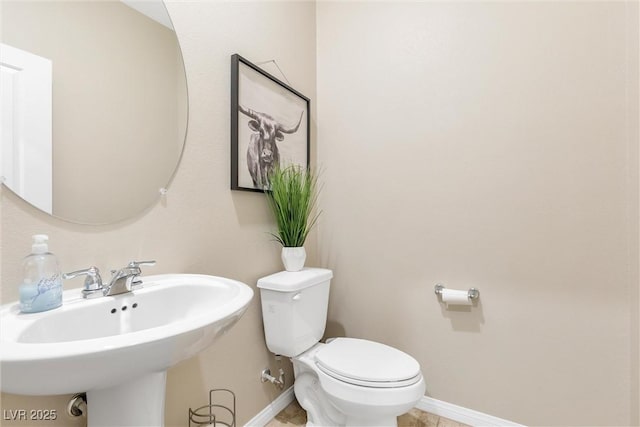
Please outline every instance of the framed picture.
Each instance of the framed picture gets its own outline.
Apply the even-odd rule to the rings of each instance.
[[[294,164],[307,168],[309,164],[310,140],[310,100],[302,94],[237,54],[231,56],[231,190],[263,192],[270,189],[269,176],[277,166],[284,167]]]

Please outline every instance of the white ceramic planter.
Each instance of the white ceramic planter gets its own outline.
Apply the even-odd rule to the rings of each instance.
[[[284,266],[287,271],[294,272],[300,271],[304,266],[306,258],[306,252],[304,247],[283,247],[282,250],[281,256]]]

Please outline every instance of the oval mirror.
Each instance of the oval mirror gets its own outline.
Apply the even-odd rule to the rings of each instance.
[[[5,185],[32,205],[56,217],[81,224],[107,224],[119,221],[140,213],[157,201],[172,178],[181,157],[186,135],[188,108],[186,78],[180,48],[167,11],[161,0],[115,1],[64,1],[2,0],[0,62],[1,110],[0,173]]]

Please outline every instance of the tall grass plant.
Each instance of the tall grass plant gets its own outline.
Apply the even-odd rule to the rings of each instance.
[[[269,206],[275,217],[279,233],[270,233],[283,247],[302,247],[310,231],[316,223],[321,211],[313,213],[317,202],[317,176],[309,169],[304,169],[298,165],[292,165],[282,169],[277,167],[270,177],[271,190],[266,192]]]

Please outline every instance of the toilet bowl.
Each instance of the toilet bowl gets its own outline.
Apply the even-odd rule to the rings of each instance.
[[[294,389],[297,400],[308,413],[308,426],[395,426],[397,416],[406,413],[421,399],[425,391],[425,383],[418,364],[412,357],[391,347],[367,340],[348,338],[338,338],[326,344],[318,343],[311,349],[292,359],[295,378]],[[301,380],[305,376],[311,380]],[[359,359],[361,364],[354,364]]]
[[[397,426],[397,417],[411,409],[424,396],[425,384],[418,362],[408,354],[387,345],[368,340],[342,337],[328,340],[325,344],[318,342],[324,333],[328,304],[329,284],[333,272],[323,269],[304,269],[299,272],[282,272],[260,279],[257,284],[260,289],[266,341],[269,350],[276,354],[291,357],[294,369],[294,392],[299,403],[307,412],[307,426]]]

